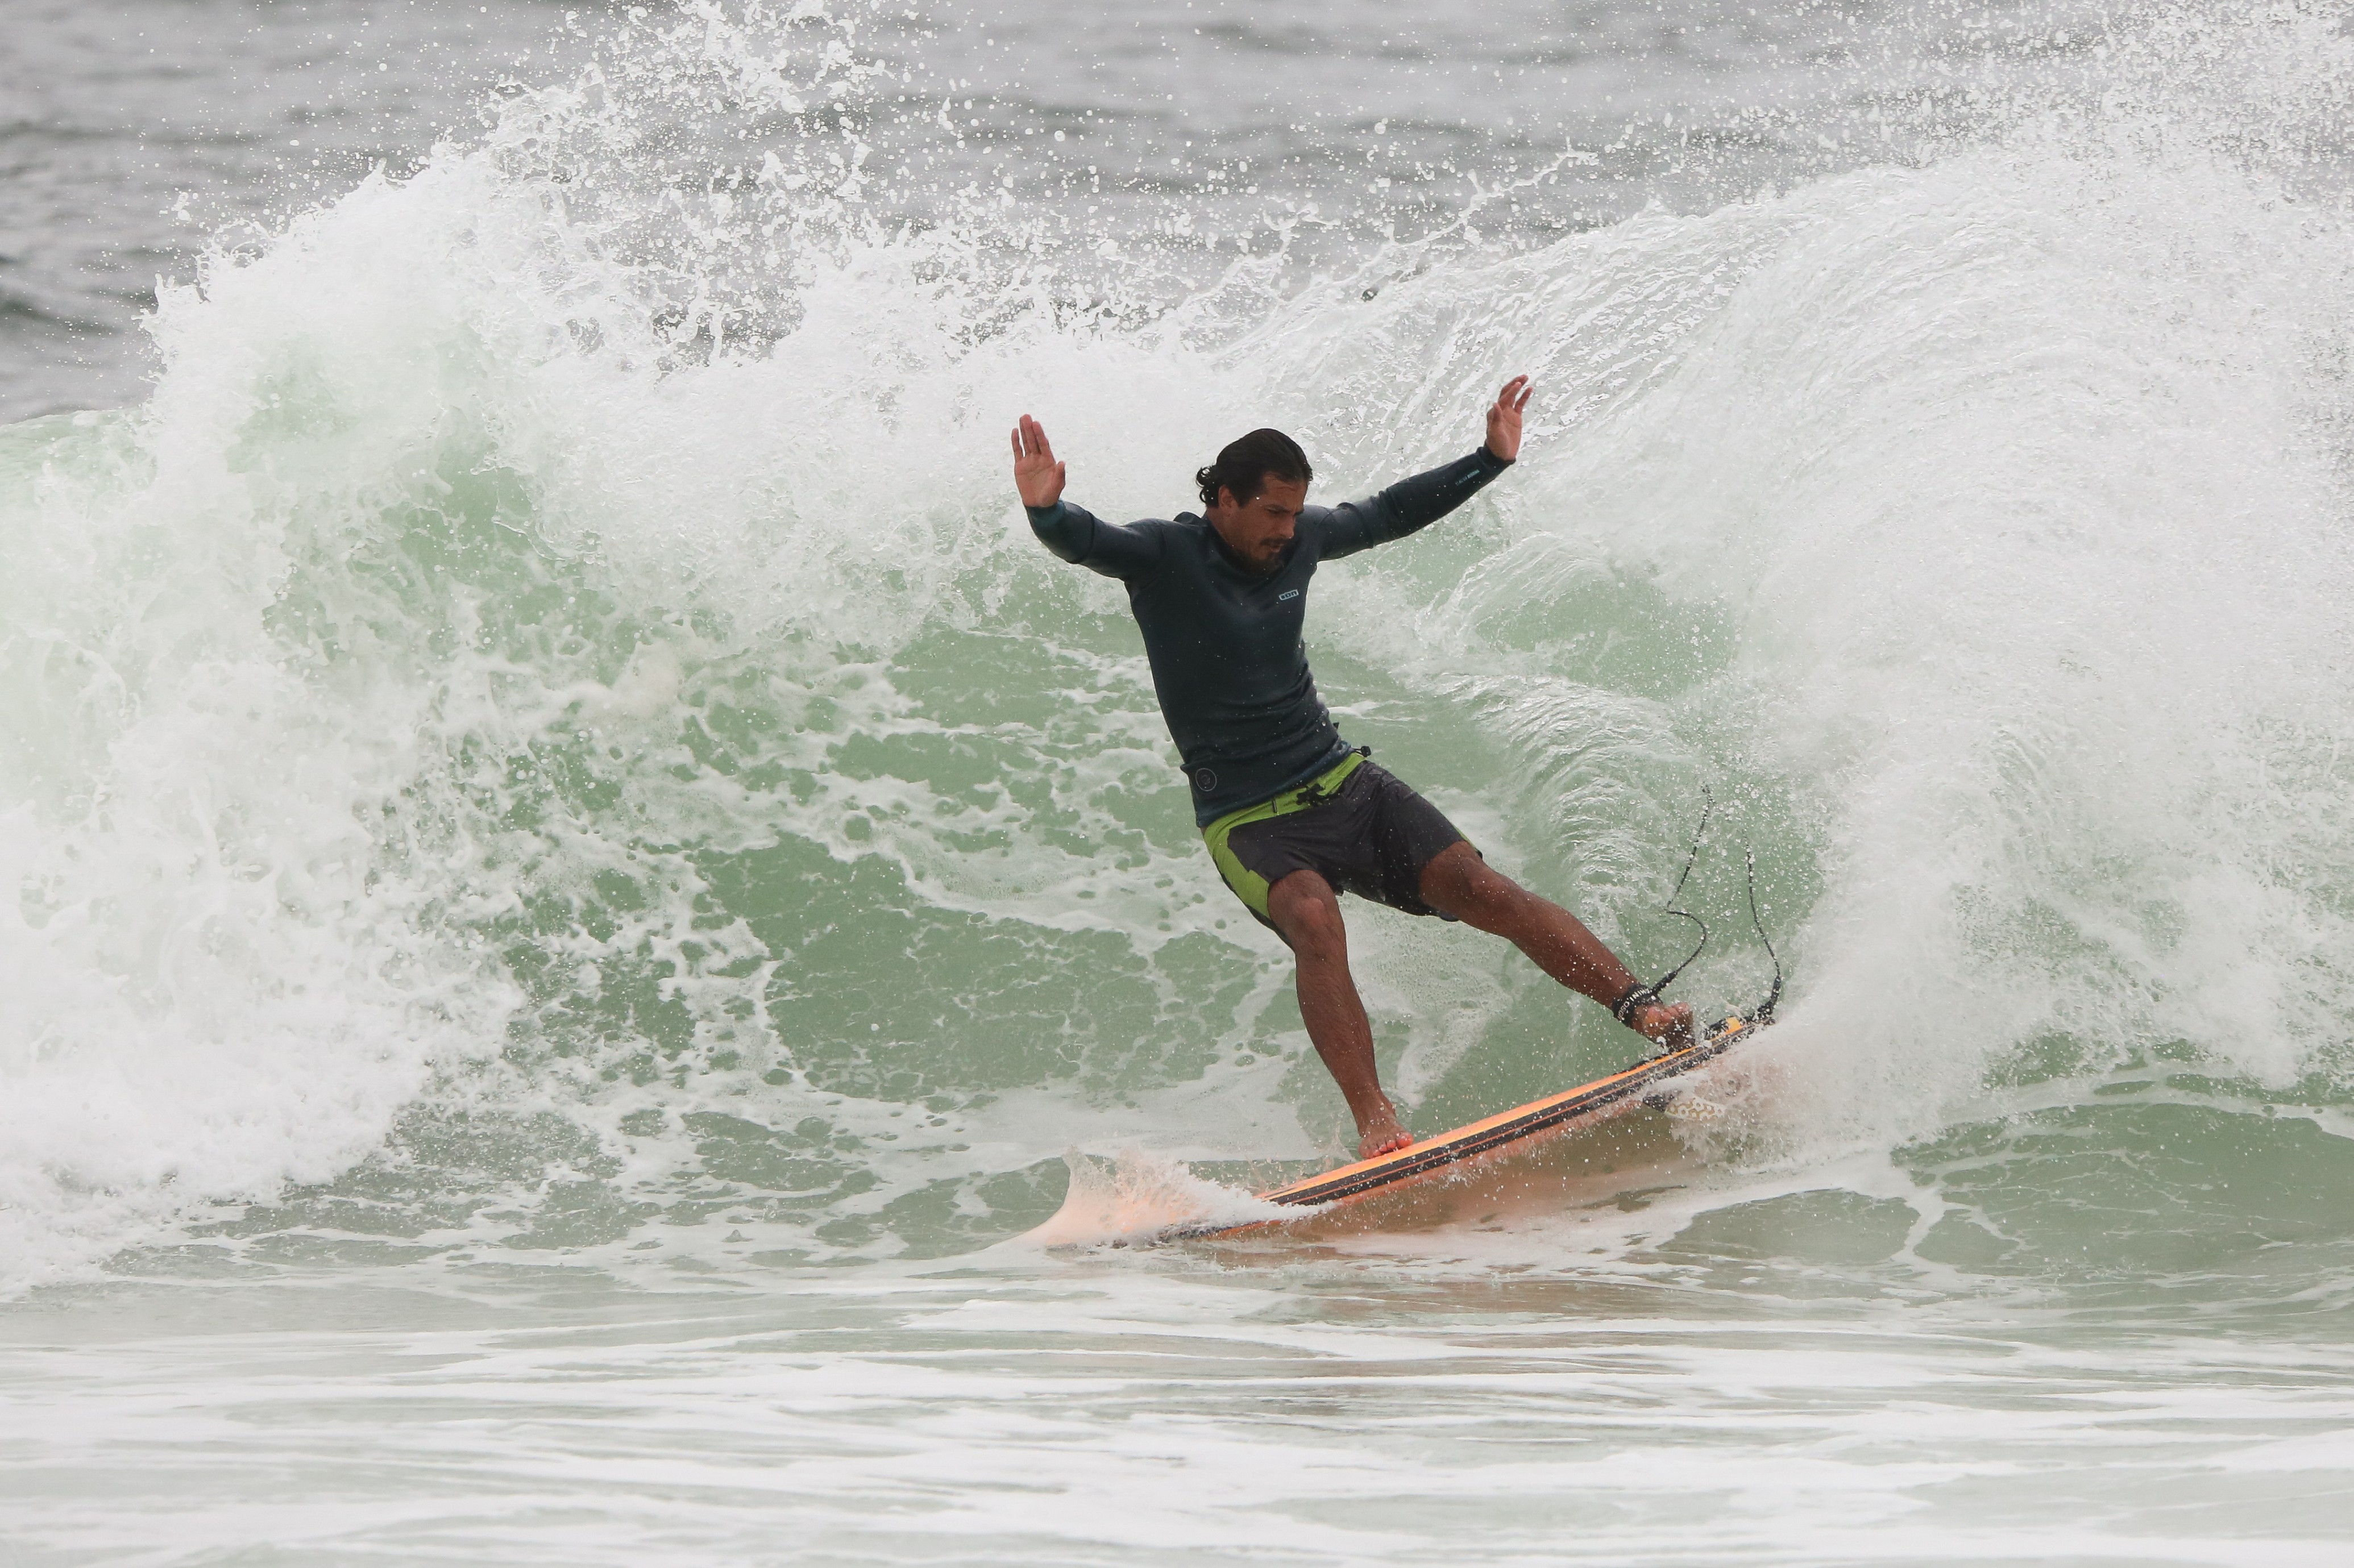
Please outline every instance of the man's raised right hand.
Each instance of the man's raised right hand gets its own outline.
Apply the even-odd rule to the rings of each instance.
[[[1043,427],[1026,413],[1012,433],[1014,481],[1024,506],[1040,508],[1052,507],[1059,501],[1065,485],[1066,465],[1055,460]]]

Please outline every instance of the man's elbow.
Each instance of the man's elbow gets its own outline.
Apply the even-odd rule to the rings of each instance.
[[[1033,533],[1050,552],[1066,563],[1080,564],[1087,554],[1085,545],[1076,537],[1070,514],[1059,501],[1049,507],[1025,507]]]

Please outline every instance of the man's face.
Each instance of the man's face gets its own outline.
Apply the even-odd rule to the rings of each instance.
[[[1273,568],[1293,538],[1297,519],[1305,501],[1307,483],[1263,475],[1261,493],[1246,502],[1235,502],[1232,489],[1221,487],[1218,501],[1206,509],[1205,516],[1231,552],[1256,572],[1264,573]]]

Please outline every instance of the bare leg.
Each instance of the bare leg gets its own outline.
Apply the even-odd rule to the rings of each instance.
[[[1310,1040],[1344,1096],[1360,1134],[1359,1157],[1368,1158],[1408,1146],[1413,1140],[1380,1085],[1369,1021],[1349,969],[1345,929],[1335,893],[1320,874],[1304,869],[1285,876],[1269,891],[1268,916],[1295,952],[1298,997]]]
[[[1419,889],[1424,902],[1479,929],[1510,939],[1555,980],[1609,1007],[1638,980],[1572,913],[1522,888],[1482,861],[1469,842],[1458,842],[1434,858],[1423,869]],[[1654,1040],[1690,1041],[1692,1021],[1689,1005],[1654,1003],[1638,1011],[1634,1022],[1637,1031]]]

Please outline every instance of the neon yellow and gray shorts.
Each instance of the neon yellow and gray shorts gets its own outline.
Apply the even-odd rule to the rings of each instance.
[[[1202,833],[1223,879],[1256,918],[1269,926],[1267,900],[1273,885],[1298,870],[1315,870],[1337,892],[1350,892],[1414,915],[1438,916],[1420,896],[1420,874],[1430,860],[1465,837],[1440,811],[1389,772],[1354,751],[1333,768],[1305,784],[1215,820]]]

